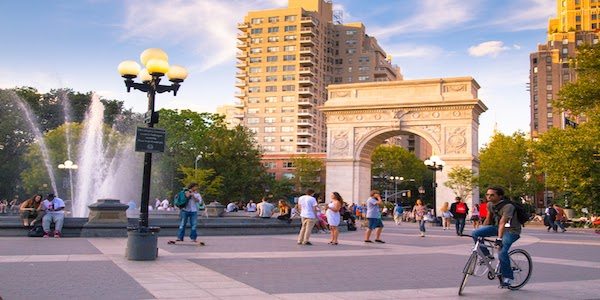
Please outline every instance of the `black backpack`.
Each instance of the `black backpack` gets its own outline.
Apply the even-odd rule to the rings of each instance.
[[[511,204],[514,206],[515,210],[515,215],[520,224],[524,227],[526,222],[527,223],[530,219],[530,215],[522,204],[522,203],[517,202],[507,199],[505,199],[501,201],[501,202],[494,206],[494,213],[498,216],[499,216],[499,212],[502,207],[507,204]]]
[[[28,237],[41,237],[45,234],[44,233],[42,226],[35,226],[35,227],[30,229],[27,234]]]

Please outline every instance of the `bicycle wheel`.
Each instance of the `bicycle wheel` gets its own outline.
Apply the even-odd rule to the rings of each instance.
[[[530,278],[532,271],[533,266],[532,264],[532,260],[528,252],[524,250],[520,249],[515,249],[509,252],[509,256],[513,273],[514,278],[513,282],[509,287],[509,289],[514,290],[518,290],[526,284]]]
[[[468,276],[473,274],[477,260],[478,256],[477,253],[472,253],[467,262],[463,270],[463,277],[461,283],[459,287],[458,295],[462,295],[462,293],[465,287],[467,282]]]

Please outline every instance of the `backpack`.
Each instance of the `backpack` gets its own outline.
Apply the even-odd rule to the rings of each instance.
[[[185,196],[186,189],[184,189],[181,191],[175,196],[174,201],[174,205],[180,209],[185,208],[189,200],[189,198]]]
[[[456,205],[455,212],[458,214],[466,214],[467,210],[467,207],[465,203],[463,202],[461,202]]]
[[[42,226],[35,226],[35,227],[29,230],[27,234],[28,237],[41,237],[45,234],[44,233]]]
[[[494,214],[498,216],[499,216],[499,212],[502,207],[507,204],[511,204],[514,206],[515,210],[515,215],[520,224],[524,227],[526,222],[527,223],[530,219],[530,213],[527,212],[525,208],[521,203],[506,199],[505,199],[496,205],[494,207]]]
[[[397,205],[395,211],[397,215],[399,215],[403,214],[404,210],[402,206],[401,205]]]

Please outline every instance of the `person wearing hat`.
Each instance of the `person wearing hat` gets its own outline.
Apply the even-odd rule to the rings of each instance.
[[[65,204],[63,200],[57,197],[52,193],[47,195],[47,199],[42,202],[42,206],[45,214],[42,220],[42,225],[44,232],[44,239],[49,237],[51,223],[55,224],[54,238],[60,238],[62,234],[62,229],[64,221],[64,212]]]

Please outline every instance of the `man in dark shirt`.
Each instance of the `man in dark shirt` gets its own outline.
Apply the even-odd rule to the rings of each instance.
[[[457,201],[451,204],[450,211],[452,213],[455,220],[456,233],[460,237],[463,233],[466,221],[466,219],[469,209],[466,203],[462,202],[462,198],[457,196],[454,201]]]

